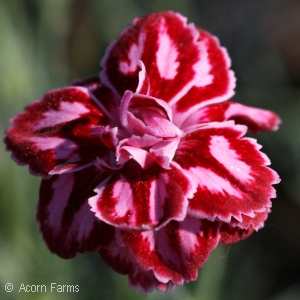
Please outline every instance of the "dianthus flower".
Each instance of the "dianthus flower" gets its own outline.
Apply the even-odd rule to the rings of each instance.
[[[234,94],[235,79],[226,50],[220,46],[218,40],[208,32],[186,23],[186,18],[174,12],[158,12],[136,19],[107,50],[101,63],[102,69],[99,76],[76,82],[71,86],[54,90],[28,106],[25,111],[12,119],[5,141],[15,161],[20,164],[28,164],[32,174],[43,176],[37,210],[37,217],[42,235],[50,250],[63,258],[72,258],[79,252],[95,251],[100,253],[102,259],[116,271],[129,276],[131,288],[140,288],[145,293],[156,289],[167,291],[173,287],[195,279],[199,270],[217,244],[230,244],[246,237],[263,226],[271,207],[270,198],[275,198],[275,191],[271,185],[279,182],[278,174],[267,167],[269,160],[261,151],[255,139],[243,137],[248,130],[254,132],[276,130],[281,119],[272,112],[226,101]]]

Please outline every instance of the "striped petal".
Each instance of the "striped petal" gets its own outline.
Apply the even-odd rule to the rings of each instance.
[[[225,245],[229,245],[237,242],[248,237],[253,233],[254,229],[251,225],[248,229],[243,229],[239,227],[233,227],[226,223],[223,223],[220,229],[220,231],[221,237],[219,242]]]
[[[19,164],[28,164],[32,173],[46,177],[48,173],[58,165],[67,164],[77,164],[81,161],[80,165],[95,160],[96,156],[103,156],[107,152],[107,148],[103,144],[99,138],[91,135],[91,127],[99,125],[107,125],[109,121],[96,102],[91,98],[88,90],[83,87],[69,87],[48,92],[42,99],[34,102],[26,108],[24,112],[18,115],[11,120],[13,125],[7,129],[7,136],[5,140],[8,150],[12,151],[12,155]]]
[[[253,139],[247,138],[243,138],[246,128],[241,125],[236,125],[231,121],[213,124],[187,134],[182,140],[175,155],[174,159],[189,175],[197,184],[197,191],[189,203],[189,213],[194,216],[200,218],[205,218],[212,221],[220,220],[229,224],[234,217],[240,224],[239,227],[248,228],[251,224],[255,229],[259,229],[263,223],[259,222],[250,222],[250,219],[244,220],[245,216],[254,218],[256,213],[261,213],[268,212],[271,205],[270,198],[275,197],[275,191],[271,185],[279,182],[278,175],[272,170],[266,167],[269,163],[268,157],[258,150],[262,147]]]
[[[219,103],[206,106],[199,109],[186,120],[184,124],[182,124],[182,130],[187,132],[191,128],[198,124],[204,123],[215,122],[223,122],[229,120],[234,120],[236,124],[246,125],[249,131],[256,133],[263,131],[277,130],[279,125],[281,121],[278,115],[273,112],[268,110],[250,107],[238,103],[230,102],[226,102],[222,103]]]
[[[164,225],[171,220],[176,220],[180,221],[184,219],[186,215],[189,197],[190,199],[195,191],[195,184],[189,180],[185,173],[176,163],[171,163],[171,170],[166,170],[155,164],[145,170],[137,163],[132,160],[124,165],[118,172],[113,173],[110,177],[105,180],[95,189],[96,195],[89,200],[92,210],[100,220],[117,227],[124,229],[128,229],[147,230]]]
[[[190,86],[195,74],[194,66],[198,63],[199,48],[196,42],[199,34],[193,25],[186,25],[186,19],[178,14],[171,12],[160,12],[150,14],[142,18],[136,19],[133,26],[129,26],[120,36],[118,40],[109,47],[101,63],[104,70],[100,75],[101,81],[116,91],[121,98],[126,90],[136,91],[138,84],[138,75],[141,69],[139,60],[143,63],[147,72],[150,84],[149,94],[154,97],[164,100],[168,102],[188,85]]]
[[[100,221],[90,210],[88,203],[88,198],[94,195],[93,189],[103,178],[104,174],[100,172],[93,166],[84,170],[73,173],[53,176],[47,180],[43,180],[41,185],[39,202],[37,208],[37,219],[40,225],[40,230],[46,243],[51,251],[64,258],[70,258],[75,256],[78,252],[83,253],[89,251],[99,251],[100,247],[106,246],[110,243],[114,236],[114,228]]]
[[[137,91],[143,91],[143,93],[168,102],[173,109],[175,125],[179,126],[187,119],[190,114],[203,105],[227,100],[232,96],[235,83],[233,72],[229,70],[230,61],[225,49],[220,46],[217,39],[205,31],[198,29],[192,24],[188,24],[183,16],[169,11],[150,14],[144,17],[135,20],[134,25],[130,26],[120,35],[119,39],[109,47],[101,63],[103,70],[100,75],[101,81],[114,90],[116,94],[122,97],[126,90]],[[146,79],[146,88],[142,88]]]
[[[238,227],[242,229],[247,229],[252,227],[256,230],[257,230],[263,227],[268,215],[271,211],[271,209],[270,208],[266,208],[266,209],[260,212],[255,212],[251,217],[247,215],[242,214],[241,216],[241,220],[237,220],[234,218],[231,219],[230,225],[234,227]]]
[[[192,217],[188,217],[182,222],[172,221],[158,231],[132,232],[121,231],[122,243],[129,248],[132,254],[141,266],[147,271],[153,270],[155,277],[162,283],[167,284],[171,282],[175,285],[181,285],[186,281],[196,280],[199,268],[203,265],[212,250],[217,246],[219,239],[219,222],[214,223],[204,220],[200,220]]]
[[[229,70],[231,64],[230,59],[225,48],[221,47],[217,38],[202,29],[197,29],[199,34],[198,43],[201,47],[202,51],[197,66],[197,77],[192,87],[176,101],[176,105],[173,108],[174,121],[177,126],[181,127],[184,122],[198,109],[207,105],[215,103],[219,103],[229,99],[234,95],[235,82],[236,80],[233,71]],[[175,105],[174,99],[169,105]]]
[[[100,254],[103,260],[117,272],[129,276],[129,283],[132,289],[140,288],[143,293],[145,294],[157,289],[164,292],[168,292],[173,286],[172,282],[167,283],[163,283],[158,280],[155,276],[152,270],[145,270],[139,263],[132,254],[129,248],[122,243],[119,238],[115,238],[110,244],[109,246],[100,250]],[[121,234],[117,231],[119,233],[118,236]]]
[[[76,80],[72,83],[77,86],[87,88],[91,97],[100,109],[103,114],[114,124],[118,123],[118,120],[114,117],[119,114],[119,98],[116,98],[112,91],[107,87],[102,84],[99,79],[99,75],[82,80]]]
[[[269,213],[270,213],[270,209],[265,210],[267,211],[261,212],[256,212],[253,218],[248,216],[242,215],[242,221],[240,222],[233,217],[230,224],[222,223],[220,230],[221,235],[220,242],[225,245],[229,245],[237,242],[248,237],[252,234],[254,230],[263,227],[264,223],[267,218]]]

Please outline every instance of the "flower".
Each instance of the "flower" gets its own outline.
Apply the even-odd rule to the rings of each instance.
[[[253,132],[277,130],[280,118],[273,112],[227,101],[234,93],[235,79],[226,50],[220,46],[218,40],[209,33],[186,22],[186,18],[174,12],[158,12],[136,19],[107,50],[101,64],[100,76],[76,82],[71,86],[51,91],[42,98],[32,103],[23,112],[12,119],[5,141],[16,163],[29,165],[31,173],[43,177],[37,209],[37,217],[42,235],[50,250],[63,258],[72,258],[79,252],[98,251],[104,261],[119,273],[128,274],[131,288],[140,288],[145,293],[155,289],[165,291],[197,278],[197,273],[212,251],[219,243],[230,244],[246,237],[263,226],[271,207],[270,198],[275,198],[275,191],[271,185],[279,182],[278,174],[266,166],[270,163],[266,155],[262,153],[255,139],[243,137],[248,130]]]

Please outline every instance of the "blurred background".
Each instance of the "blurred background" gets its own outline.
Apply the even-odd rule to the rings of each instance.
[[[278,196],[273,202],[273,208],[264,228],[246,240],[229,247],[218,247],[201,270],[197,281],[177,288],[168,295],[156,292],[146,296],[137,291],[131,291],[127,283],[127,277],[115,273],[103,263],[97,254],[78,255],[74,260],[64,260],[50,253],[43,242],[35,220],[35,207],[37,202],[40,179],[29,175],[27,167],[19,167],[10,158],[10,153],[5,152],[5,146],[1,142],[0,150],[0,299],[50,299],[83,299],[120,300],[150,299],[253,300],[292,300],[300,299],[300,96],[300,1],[294,0],[88,0],[0,0],[0,138],[3,139],[5,129],[9,124],[8,120],[33,100],[39,98],[49,90],[68,85],[74,78],[85,78],[100,72],[99,62],[106,48],[135,17],[159,10],[174,10],[186,16],[188,20],[218,36],[222,45],[227,48],[238,80],[234,100],[248,105],[273,110],[281,116],[283,122],[278,132],[260,134],[256,137],[271,160],[272,166],[281,176],[282,182],[276,186]],[[32,285],[43,284],[48,287],[51,283],[80,285],[79,293],[19,293],[18,288],[21,283]],[[15,291],[6,293],[3,286],[8,282],[15,284]]]

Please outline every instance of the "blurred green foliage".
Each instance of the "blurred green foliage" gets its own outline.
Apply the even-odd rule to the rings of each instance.
[[[300,54],[299,42],[300,23],[295,20],[295,15],[299,16],[300,4],[293,0],[280,1],[238,0],[219,1],[175,0],[90,0],[0,0],[0,136],[2,140],[9,119],[29,103],[51,89],[67,85],[75,78],[84,78],[100,72],[99,62],[106,48],[135,17],[154,11],[172,9],[188,17],[189,21],[217,35],[228,50],[238,79],[236,101],[276,111],[282,118],[283,122],[279,132],[262,134],[256,137],[272,161],[272,166],[281,175],[282,183],[277,186],[278,198],[274,200],[273,211],[264,228],[247,240],[230,247],[220,247],[214,251],[204,267],[200,270],[198,280],[167,294],[155,292],[147,296],[129,289],[126,277],[115,273],[103,263],[96,253],[81,255],[72,260],[64,260],[50,253],[38,232],[38,227],[34,219],[40,179],[28,175],[28,167],[19,167],[11,160],[2,143],[0,152],[0,299],[102,299],[117,300],[122,299],[223,300],[248,299],[291,300],[300,298],[300,234],[299,230],[300,184]],[[80,285],[79,293],[61,293],[48,291],[51,283]],[[18,291],[21,283],[32,285],[45,284],[48,292],[27,293]],[[4,285],[9,282],[16,287],[12,293],[5,292]]]

